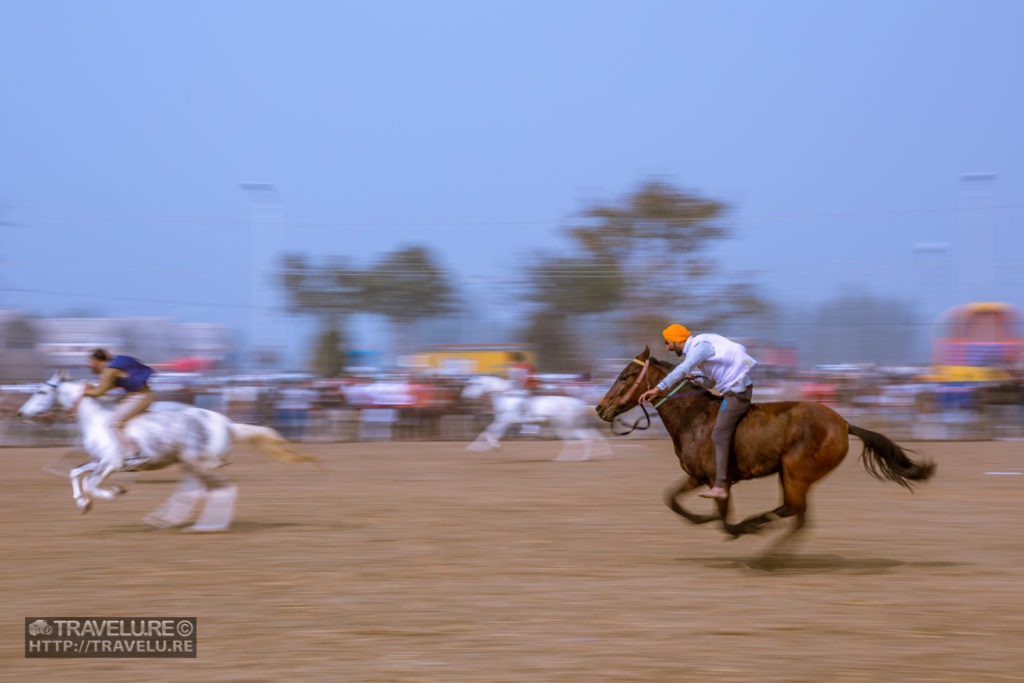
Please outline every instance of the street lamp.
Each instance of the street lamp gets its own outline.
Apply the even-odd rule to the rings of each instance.
[[[262,261],[266,259],[266,239],[270,228],[283,222],[283,202],[273,183],[262,181],[248,181],[239,183],[239,187],[250,200],[250,294],[249,365],[263,365],[260,355],[260,345],[267,345],[272,334],[268,319],[270,307],[269,302],[262,291],[266,284],[261,276]]]
[[[959,304],[971,301],[996,300],[996,240],[993,215],[995,172],[961,174],[960,179],[960,213],[958,223],[958,237]]]

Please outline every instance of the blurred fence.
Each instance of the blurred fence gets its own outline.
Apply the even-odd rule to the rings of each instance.
[[[269,425],[279,430],[289,440],[300,442],[419,441],[469,442],[476,438],[494,419],[486,401],[465,405],[455,400],[455,389],[443,397],[436,392],[404,404],[356,405],[346,402],[337,385],[317,389],[293,387],[224,387],[160,392],[163,400],[177,400],[225,413],[236,421]],[[828,404],[853,424],[885,434],[895,440],[1024,440],[1024,406],[1015,393],[1009,400],[993,401],[975,387],[927,387],[904,384],[871,385],[867,388],[817,382],[765,383],[756,385],[754,402],[777,400],[815,400]],[[0,446],[58,446],[75,444],[79,432],[75,422],[23,423],[14,417],[17,409],[27,398],[30,387],[5,387],[0,393]],[[544,425],[520,425],[505,435],[507,439],[553,439],[557,436]],[[629,434],[630,439],[666,438],[667,434],[652,410],[652,428]],[[597,403],[604,386],[573,387],[573,392],[589,403]],[[612,439],[609,428],[594,415],[589,426]],[[641,420],[639,408],[622,417],[628,425]]]

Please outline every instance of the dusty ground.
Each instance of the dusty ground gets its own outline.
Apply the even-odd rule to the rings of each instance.
[[[66,481],[40,471],[64,452],[60,449],[0,450],[6,489],[0,500],[3,558],[0,568],[0,680],[163,681],[246,681],[327,680],[376,681],[855,681],[1024,681],[1024,543],[1021,528],[1024,477],[985,473],[1024,471],[1024,443],[920,443],[914,448],[939,462],[938,477],[914,494],[870,477],[853,456],[811,492],[811,524],[795,560],[767,567],[756,557],[782,530],[728,542],[717,528],[691,526],[663,507],[661,493],[680,473],[666,441],[617,443],[611,460],[552,463],[556,443],[519,441],[497,454],[466,453],[463,443],[307,445],[326,467],[280,464],[243,451],[227,471],[241,486],[236,530],[207,536],[145,529],[138,520],[171,493],[177,470],[122,477],[130,493],[79,516]],[[199,654],[196,660],[25,660],[22,618],[41,615],[198,616]],[[737,515],[759,512],[777,504],[774,478],[737,486]],[[692,509],[711,505],[692,497]]]

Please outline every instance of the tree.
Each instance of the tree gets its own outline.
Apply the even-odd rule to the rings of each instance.
[[[455,294],[448,275],[435,261],[433,255],[427,248],[420,246],[411,246],[398,249],[381,257],[364,273],[363,282],[364,310],[384,316],[389,320],[394,331],[393,339],[396,352],[407,349],[412,342],[411,326],[420,320],[454,311]]]
[[[536,263],[528,268],[527,299],[548,309],[559,312],[563,315],[585,315],[613,310],[620,297],[623,286],[618,265],[614,263],[604,264],[596,262],[587,255],[564,257],[539,255],[532,260]]]
[[[288,300],[288,310],[295,314],[310,316],[319,321],[321,329],[313,352],[312,369],[323,376],[337,376],[344,366],[344,354],[342,345],[345,338],[344,325],[350,315],[359,311],[363,303],[363,296],[359,270],[350,266],[346,258],[332,257],[321,267],[310,263],[305,255],[287,254],[282,257],[282,265],[279,278]]]
[[[328,327],[318,334],[311,365],[312,371],[317,375],[323,377],[336,377],[340,375],[345,366],[344,339],[340,330],[336,327]]]
[[[723,203],[685,192],[659,181],[645,182],[619,203],[597,204],[584,211],[577,223],[566,229],[575,249],[574,255],[533,258],[538,264],[528,270],[527,298],[543,311],[578,317],[604,314],[610,336],[631,346],[659,340],[657,333],[669,322],[680,321],[697,330],[717,328],[730,320],[757,314],[767,306],[752,285],[720,270],[711,248],[730,234],[720,223],[727,208]],[[555,321],[552,316],[536,315],[532,319],[535,325],[541,320]]]
[[[526,325],[519,335],[521,340],[537,350],[537,370],[544,372],[569,372],[576,369],[576,355],[571,345],[566,318],[550,308],[535,310],[529,315]]]
[[[311,316],[323,321],[338,323],[359,310],[362,304],[363,292],[361,281],[361,271],[353,267],[342,257],[330,257],[323,266],[314,266],[304,254],[285,254],[282,258],[280,281],[288,299],[288,310],[292,313]]]
[[[633,321],[685,320],[690,327],[706,328],[759,308],[763,303],[749,285],[728,283],[728,276],[719,271],[717,260],[710,252],[715,243],[729,237],[729,232],[720,222],[727,208],[723,203],[684,192],[660,181],[645,182],[621,203],[597,205],[585,211],[581,225],[570,228],[569,233],[594,262],[630,275],[622,279],[621,302]]]

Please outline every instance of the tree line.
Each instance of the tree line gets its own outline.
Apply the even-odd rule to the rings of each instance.
[[[711,252],[715,243],[730,236],[722,221],[727,206],[659,181],[648,181],[620,201],[594,204],[564,228],[572,246],[564,253],[540,250],[530,255],[513,282],[525,310],[516,340],[536,347],[542,369],[582,369],[591,359],[574,335],[591,320],[614,321],[615,338],[603,340],[604,345],[649,338],[671,320],[685,320],[698,329],[707,329],[735,318],[759,314],[768,306],[751,285],[722,270]],[[280,280],[291,313],[316,318],[320,330],[312,357],[313,370],[330,377],[342,370],[347,343],[346,324],[352,315],[365,313],[383,316],[390,322],[398,348],[415,348],[411,332],[419,321],[451,313],[460,304],[460,295],[451,275],[425,246],[404,246],[363,267],[344,256],[331,256],[316,264],[301,254],[287,254],[281,259]]]
[[[510,342],[521,342],[535,347],[541,371],[586,371],[595,359],[639,351],[645,343],[660,349],[660,330],[670,322],[683,322],[693,330],[724,332],[742,320],[748,336],[779,331],[780,307],[760,294],[751,274],[733,272],[723,267],[714,247],[733,236],[724,224],[728,205],[661,181],[646,181],[618,201],[597,202],[569,220],[562,230],[569,239],[568,250],[539,250],[526,256],[512,283],[515,295],[511,300],[522,307],[521,323]],[[455,279],[427,246],[407,246],[385,254],[364,267],[343,256],[330,256],[315,264],[305,255],[287,254],[281,259],[280,280],[291,313],[313,317],[320,327],[312,357],[312,370],[327,377],[341,373],[348,341],[346,325],[355,314],[379,314],[391,323],[396,351],[417,348],[416,325],[427,319],[450,315],[465,304]],[[816,324],[826,329],[807,349],[822,355],[821,363],[848,359],[829,357],[829,349],[849,348],[850,325],[878,320],[890,327],[889,349],[904,350],[913,345],[914,312],[905,303],[846,294],[841,307],[825,304],[802,320],[804,335]],[[840,330],[833,322],[838,318],[845,322]],[[875,362],[901,362],[896,357]]]

